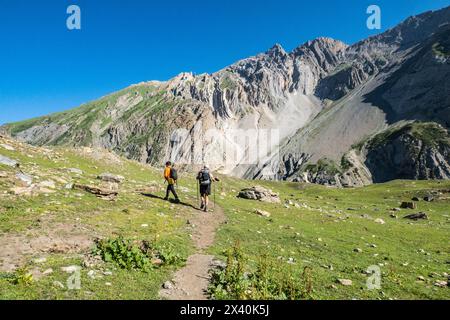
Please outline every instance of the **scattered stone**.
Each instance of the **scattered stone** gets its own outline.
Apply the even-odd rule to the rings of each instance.
[[[435,198],[431,195],[428,195],[424,197],[424,201],[428,202],[432,202],[434,199]]]
[[[263,202],[276,203],[281,203],[281,199],[280,199],[278,194],[275,193],[268,189],[264,188],[260,186],[255,186],[255,187],[244,189],[239,192],[238,197],[240,198],[252,200],[258,200]]]
[[[416,203],[412,202],[402,202],[401,206],[400,207],[404,209],[411,209],[415,210],[417,207]]]
[[[54,280],[53,285],[62,289],[63,289],[65,288],[63,284],[59,281],[55,281]]]
[[[9,151],[15,151],[15,148],[7,144],[0,144],[0,148],[1,147]]]
[[[440,287],[444,287],[448,286],[448,281],[444,280],[438,280],[440,281],[436,281],[434,284],[434,286]]]
[[[370,244],[370,247],[373,248],[377,248],[377,245],[375,244]]]
[[[227,265],[226,263],[220,260],[216,259],[214,259],[211,263],[211,267],[221,269],[225,269]]]
[[[167,290],[170,290],[174,288],[174,284],[170,281],[167,281],[163,284],[163,288]]]
[[[398,218],[398,216],[394,214],[391,214],[390,217],[396,219]]]
[[[43,272],[43,275],[48,275],[53,273],[53,269],[51,268],[47,269]]]
[[[8,173],[3,171],[0,171],[0,178],[7,178],[8,177]]]
[[[39,187],[46,188],[55,189],[56,187],[55,182],[50,180],[46,181],[43,181],[38,184]]]
[[[14,160],[4,156],[0,155],[0,164],[5,165],[11,167],[19,167],[19,165],[20,165],[18,161]]]
[[[33,178],[30,176],[26,174],[22,173],[17,173],[15,177],[26,185],[29,186],[31,186],[33,182]]]
[[[32,261],[36,264],[41,264],[46,262],[48,260],[44,257],[42,258],[37,258]]]
[[[383,219],[379,218],[378,218],[374,220],[375,223],[382,224],[382,225],[386,223],[385,222]]]
[[[257,209],[254,211],[259,215],[263,217],[266,217],[268,218],[272,215],[268,212],[263,210]]]
[[[32,196],[36,193],[32,192],[34,191],[34,188],[30,186],[31,187],[15,187],[10,189],[10,190],[14,195],[19,196]]]
[[[113,285],[109,282],[106,282],[105,285],[107,286],[111,286]]]
[[[120,183],[122,183],[125,179],[123,176],[119,175],[114,175],[110,173],[104,173],[100,175],[97,178],[105,182]]]
[[[72,266],[65,267],[61,267],[61,271],[68,273],[73,273],[80,269],[80,268],[81,267],[77,266],[72,265]]]
[[[105,271],[104,270],[103,275],[107,276],[111,276],[114,274],[110,271]]]
[[[363,251],[363,250],[359,248],[355,248],[353,251],[358,253],[362,253]]]
[[[163,263],[163,261],[161,259],[157,258],[153,258],[151,261],[152,264],[157,266],[161,266]]]
[[[146,228],[150,225],[147,224],[142,224],[141,227]]]
[[[75,168],[69,168],[68,170],[69,172],[74,174],[81,175],[83,174],[83,171],[79,169]]]
[[[417,202],[421,200],[417,197],[413,197],[412,200],[412,201],[416,201]]]
[[[399,208],[393,208],[392,210],[396,212],[401,211],[401,209]]]
[[[111,201],[116,199],[118,195],[118,191],[114,190],[108,190],[97,187],[85,185],[78,184],[74,184],[74,188],[76,189],[83,190],[87,192],[91,193],[102,199]]]
[[[95,279],[95,274],[97,273],[93,270],[91,270],[87,273],[88,277],[90,277],[91,279]]]
[[[418,275],[417,280],[421,281],[425,281],[425,278],[423,276],[419,276]]]
[[[73,183],[69,183],[65,185],[65,189],[70,190],[74,188],[74,184]]]
[[[352,284],[352,280],[346,279],[338,279],[338,283],[344,286],[352,286],[353,282]]]
[[[417,221],[418,220],[423,219],[427,220],[428,218],[428,217],[425,213],[421,212],[417,213],[416,213],[405,216],[404,219],[408,219]]]

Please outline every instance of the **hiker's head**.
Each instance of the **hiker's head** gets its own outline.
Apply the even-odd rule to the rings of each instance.
[[[204,165],[203,170],[208,171],[209,171],[209,166],[208,165]]]
[[[167,163],[166,161],[166,166],[172,166],[172,164],[169,160]]]

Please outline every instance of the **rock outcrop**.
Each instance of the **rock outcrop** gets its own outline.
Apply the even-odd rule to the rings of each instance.
[[[264,202],[275,203],[280,203],[281,201],[278,194],[272,192],[272,190],[259,186],[255,186],[255,187],[244,189],[239,192],[238,197],[240,198],[252,200],[256,200]]]

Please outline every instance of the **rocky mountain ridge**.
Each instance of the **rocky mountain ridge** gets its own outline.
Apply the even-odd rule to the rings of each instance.
[[[450,7],[409,18],[397,26],[383,33],[349,46],[340,41],[328,38],[319,38],[305,43],[288,53],[278,44],[262,54],[242,60],[216,73],[197,75],[183,73],[166,82],[152,81],[138,84],[73,110],[23,122],[4,126],[3,130],[20,139],[36,145],[65,145],[102,147],[139,161],[155,164],[170,159],[181,164],[200,165],[207,162],[224,173],[252,179],[287,179],[339,185],[360,185],[378,181],[374,163],[355,153],[351,158],[362,170],[347,172],[344,179],[336,179],[319,168],[325,164],[343,172],[344,156],[352,153],[353,146],[379,134],[404,121],[438,122],[444,130],[450,126],[450,39]],[[420,162],[426,169],[391,176],[415,179],[428,178],[449,178],[447,151],[439,149],[439,155],[430,149],[432,161]],[[244,161],[244,155],[250,147],[229,133],[238,130],[245,130],[252,136],[263,136],[267,130],[277,130],[277,140],[268,142],[268,150],[257,151],[257,161]],[[229,154],[237,154],[235,161],[229,161]],[[368,150],[369,160],[376,151]],[[402,140],[393,143],[397,146],[406,142]]]

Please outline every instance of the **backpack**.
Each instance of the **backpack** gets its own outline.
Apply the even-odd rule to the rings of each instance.
[[[171,168],[170,171],[170,178],[174,180],[175,181],[179,180],[178,179],[177,170],[173,168]]]
[[[202,171],[200,172],[199,173],[199,180],[201,185],[208,185],[212,182],[211,181],[210,175],[208,171]]]

